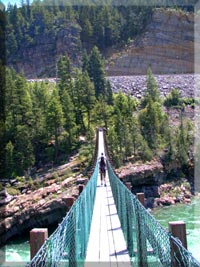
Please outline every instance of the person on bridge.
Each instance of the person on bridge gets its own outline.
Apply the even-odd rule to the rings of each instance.
[[[103,179],[104,181],[104,186],[106,186],[106,159],[103,153],[101,153],[101,157],[99,159],[99,169],[100,173],[101,185],[103,184]]]

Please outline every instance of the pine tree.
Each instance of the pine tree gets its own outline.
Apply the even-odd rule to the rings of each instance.
[[[13,112],[15,123],[16,125],[20,124],[24,124],[30,126],[32,125],[32,103],[30,94],[27,83],[25,79],[26,78],[21,75],[17,75],[16,77],[15,84],[15,89],[16,87],[13,97],[13,103],[12,101]]]
[[[151,97],[149,97],[148,102],[146,108],[140,111],[139,114],[139,120],[141,127],[141,131],[144,137],[147,141],[150,147],[152,148],[156,148],[157,143],[157,139],[159,131],[159,127],[158,112],[155,105],[152,100]]]
[[[179,106],[181,103],[180,94],[179,90],[173,88],[170,93],[166,98],[164,102],[164,104],[166,107],[175,106]]]
[[[139,112],[139,122],[141,126],[141,132],[143,136],[147,142],[150,148],[156,150],[157,147],[158,149],[159,143],[159,138],[162,137],[164,138],[164,134],[162,132],[163,128],[163,124],[166,119],[166,116],[161,106],[161,100],[160,95],[156,81],[153,75],[150,67],[149,66],[147,73],[147,88],[145,94],[145,95],[142,101],[142,105],[143,109]]]
[[[138,141],[138,150],[140,158],[145,162],[145,161],[149,161],[152,160],[153,156],[153,152],[146,141],[141,134],[138,138],[137,143]]]
[[[51,96],[48,106],[47,110],[47,114],[46,123],[49,130],[50,138],[54,138],[55,142],[55,151],[54,158],[55,162],[57,162],[59,149],[59,136],[61,133],[63,129],[64,123],[64,117],[62,107],[58,93],[56,89],[54,89]]]
[[[100,96],[93,110],[92,117],[96,125],[100,125],[105,128],[108,129],[109,124],[110,126],[109,120],[111,116],[112,111],[113,113],[112,107],[107,104],[104,99],[103,96],[100,95]]]
[[[104,65],[103,60],[99,51],[97,47],[94,47],[91,52],[89,57],[88,66],[88,71],[90,78],[94,83],[95,89],[95,94],[96,98],[99,98],[101,94],[103,97],[105,94],[105,78]]]
[[[6,171],[6,177],[9,178],[13,178],[14,176],[14,147],[11,141],[9,141],[6,146],[6,165],[5,163]]]
[[[35,158],[34,154],[32,140],[33,142],[33,123],[32,102],[31,97],[27,83],[25,79],[22,75],[18,75],[13,71],[7,71],[6,97],[6,132],[7,144],[12,143],[13,147],[13,161],[15,164],[11,165],[13,169],[8,172],[11,173],[16,173],[16,175],[23,175],[25,171],[29,169],[33,166],[35,162]],[[9,146],[9,152],[11,147]]]
[[[86,51],[84,51],[82,57],[82,72],[85,73],[83,72],[88,72],[88,71],[89,65],[88,67],[89,61],[88,63],[89,59]]]
[[[5,161],[6,161],[5,157],[6,139],[6,123],[5,125],[6,119],[6,112],[5,95],[6,97],[5,88],[6,86],[5,70],[4,60],[1,58],[5,56],[0,56],[0,178],[4,176],[5,174]],[[2,39],[0,40],[1,42],[2,40]],[[3,46],[1,45],[0,45],[1,47]],[[1,25],[0,27],[1,29]]]
[[[71,81],[71,64],[70,60],[68,56],[61,56],[58,61],[57,66],[57,75],[59,80],[58,84],[59,90],[59,94],[61,98],[62,96],[62,91],[66,88],[68,88],[70,91]]]
[[[50,97],[49,93],[50,89],[50,84],[44,83],[45,82],[38,83],[40,82],[36,82],[30,85],[29,84],[30,88],[32,101],[33,119],[33,124],[34,126],[32,130],[33,132],[33,140],[34,150],[37,163],[38,162],[45,159],[45,151],[46,145],[48,141],[46,119],[47,113],[47,109]]]
[[[128,105],[127,96],[120,91],[116,96],[114,100],[114,107],[115,113],[120,112],[121,114],[124,118],[127,117],[127,112],[129,112],[128,107]]]
[[[113,105],[113,93],[110,81],[108,80],[106,80],[105,83],[106,92],[105,99],[108,104],[109,105]]]
[[[132,141],[132,146],[133,156],[136,157],[139,146],[140,146],[139,141],[142,140],[138,121],[136,117],[132,115],[128,120],[129,127],[129,131],[131,135]]]
[[[88,123],[87,129],[90,130],[91,117],[91,113],[94,107],[96,99],[95,94],[94,86],[92,82],[90,80],[87,72],[84,72],[82,77],[83,95],[83,104],[86,110],[87,115],[87,119]]]
[[[17,125],[16,130],[15,142],[14,149],[14,156],[15,168],[18,175],[24,175],[26,171],[27,171],[32,167],[33,167],[35,162],[35,158],[32,144],[31,139],[31,137],[29,129],[26,125]]]
[[[63,113],[65,121],[64,127],[67,133],[66,142],[66,149],[69,151],[71,151],[73,147],[73,146],[77,141],[77,129],[78,127],[76,123],[75,112],[74,113],[75,109],[73,103],[67,90],[66,88],[63,92],[62,96],[63,108]]]
[[[81,131],[78,133],[82,134],[86,132],[86,128],[84,120],[84,108],[83,103],[84,89],[82,73],[81,72],[77,70],[75,76],[73,87],[73,96],[72,100],[74,105],[76,117],[76,124],[80,126],[79,130]]]
[[[181,116],[181,120],[180,129],[178,133],[177,142],[177,157],[179,161],[179,162],[182,166],[186,164],[189,158],[188,156],[189,144],[187,140],[187,136],[186,129],[184,127],[182,115]]]
[[[150,66],[147,71],[147,78],[146,76],[147,82],[147,86],[144,97],[142,101],[142,106],[146,106],[147,102],[147,100],[148,100],[150,96],[153,102],[161,102],[160,94],[157,83],[153,74]]]

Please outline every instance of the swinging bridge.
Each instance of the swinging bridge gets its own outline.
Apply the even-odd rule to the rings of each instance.
[[[92,266],[125,267],[133,266],[138,267],[200,267],[200,265],[187,249],[185,249],[179,239],[173,237],[171,233],[167,232],[144,207],[125,185],[119,179],[114,172],[108,157],[105,141],[105,136],[104,131],[100,128],[97,132],[97,136],[96,159],[93,173],[89,181],[84,189],[54,233],[46,240],[38,252],[26,267],[88,267]],[[101,186],[98,164],[98,159],[101,153],[105,154],[107,158],[106,186]]]

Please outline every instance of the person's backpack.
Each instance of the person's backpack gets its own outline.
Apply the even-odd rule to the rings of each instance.
[[[104,156],[101,156],[100,163],[100,164],[101,167],[105,167],[106,163],[105,162]]]

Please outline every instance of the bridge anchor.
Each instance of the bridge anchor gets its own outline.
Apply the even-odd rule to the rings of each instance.
[[[48,237],[48,229],[46,228],[35,228],[30,231],[30,249],[31,261],[33,258],[39,250],[45,241]]]
[[[174,222],[169,222],[169,230],[173,236],[173,237],[178,238],[181,242],[183,247],[187,249],[187,245],[186,230],[186,224],[182,221],[172,221]],[[172,267],[175,267],[180,266],[179,264],[181,263],[181,266],[185,266],[180,250],[176,243],[175,243],[173,239],[171,239],[171,251],[172,263]]]

